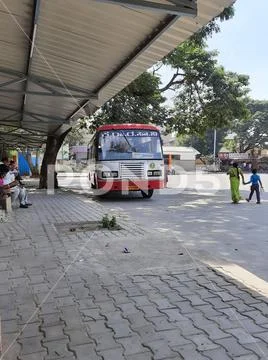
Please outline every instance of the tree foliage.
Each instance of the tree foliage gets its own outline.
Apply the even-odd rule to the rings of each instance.
[[[76,123],[72,128],[70,132],[69,132],[64,140],[64,144],[69,144],[69,146],[79,145],[83,145],[87,139],[90,131],[90,120],[87,116],[83,118],[79,119]]]
[[[168,110],[163,105],[166,99],[162,94],[159,88],[160,84],[160,79],[157,75],[147,72],[145,72],[113,98],[106,103],[102,107],[93,117],[91,125],[91,128],[95,128],[103,124],[118,123],[147,123],[149,122],[157,124],[163,123],[170,115]]]
[[[180,133],[197,134],[204,134],[207,129],[212,128],[223,128],[236,118],[240,119],[249,116],[245,102],[245,97],[248,91],[248,76],[226,71],[223,67],[217,64],[217,52],[213,51],[208,51],[204,45],[198,45],[191,41],[187,41],[174,50],[169,56],[164,59],[164,64],[171,66],[175,71],[171,79],[161,90],[174,89],[176,96],[174,114],[172,121],[167,125],[172,129]]]
[[[179,144],[185,146],[191,146],[198,150],[201,154],[202,155],[206,156],[208,155],[212,155],[214,150],[214,130],[212,129],[208,129],[205,133],[205,134],[201,136],[196,135],[190,136],[188,135],[180,136]],[[226,129],[221,129],[217,131],[216,136],[216,153],[218,153],[220,149],[224,142],[224,139],[226,135],[227,131]]]
[[[205,45],[205,41],[215,33],[219,33],[220,31],[220,22],[221,22],[232,19],[234,17],[235,13],[234,6],[230,6],[230,7],[225,8],[218,16],[211,20],[208,24],[203,27],[196,33],[190,39],[198,45]]]
[[[245,152],[251,150],[255,148],[262,148],[266,146],[268,141],[268,101],[258,101],[250,100],[247,105],[251,115],[248,120],[244,121],[238,120],[234,121],[232,128],[231,128],[235,135],[233,142],[233,146],[240,152]]]

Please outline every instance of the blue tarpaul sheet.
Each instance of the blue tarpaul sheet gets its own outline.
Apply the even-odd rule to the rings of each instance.
[[[30,175],[30,168],[28,163],[21,152],[20,154],[19,152],[18,156],[18,160],[19,172],[21,176],[25,176],[26,174],[26,176]]]

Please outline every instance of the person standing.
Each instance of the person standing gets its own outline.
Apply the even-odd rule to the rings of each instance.
[[[232,167],[228,170],[227,175],[229,175],[232,201],[235,204],[239,203],[239,202],[242,198],[240,194],[239,188],[240,186],[240,179],[241,177],[244,184],[244,177],[243,173],[239,167],[238,169],[238,165],[237,163],[233,163]]]
[[[251,184],[251,191],[249,196],[250,197],[245,200],[248,202],[250,202],[254,193],[255,192],[256,192],[257,204],[259,204],[261,203],[260,198],[260,185],[263,190],[263,187],[260,176],[257,174],[257,170],[253,168],[252,173],[252,174],[249,181],[243,184],[245,185],[250,184]]]

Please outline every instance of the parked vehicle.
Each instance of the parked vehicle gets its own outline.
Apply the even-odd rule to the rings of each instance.
[[[98,128],[90,144],[89,154],[90,162],[90,172],[89,177],[92,188],[102,190],[104,193],[116,191],[141,191],[143,198],[150,198],[153,194],[154,190],[163,188],[165,184],[165,174],[162,144],[159,130],[155,126],[142,124],[118,124],[114,125],[105,125]]]

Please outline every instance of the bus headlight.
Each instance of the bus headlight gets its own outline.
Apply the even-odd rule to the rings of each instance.
[[[102,178],[117,178],[118,176],[118,171],[103,171],[102,174]]]
[[[162,176],[162,170],[150,170],[148,171],[147,172],[147,176],[150,177],[157,177]]]

